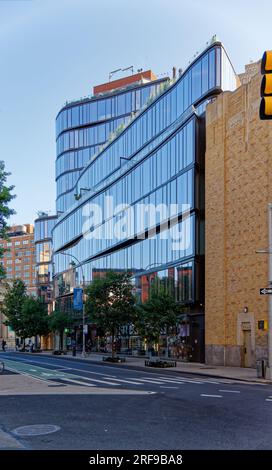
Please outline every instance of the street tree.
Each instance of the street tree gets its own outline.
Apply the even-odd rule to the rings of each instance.
[[[49,326],[48,315],[46,305],[39,300],[32,297],[26,297],[23,303],[22,310],[22,320],[21,324],[20,335],[23,339],[33,337],[45,335],[49,334]]]
[[[63,348],[63,337],[65,328],[66,328],[71,325],[71,317],[65,312],[58,310],[56,310],[52,312],[52,313],[49,317],[49,325],[50,331],[54,332],[58,332],[60,337],[60,342],[59,346],[61,351]]]
[[[86,292],[87,299],[86,300],[85,311],[88,316],[90,321],[107,334],[111,334],[112,342],[114,346],[116,335],[120,333],[121,328],[133,322],[135,313],[135,298],[132,292],[133,287],[130,278],[130,274],[125,272],[123,273],[108,272],[104,278],[94,279],[91,284],[87,287]],[[112,346],[112,357],[115,357],[115,348]]]
[[[5,165],[3,161],[0,161],[0,238],[3,239],[7,238],[7,222],[10,216],[14,214],[14,210],[9,207],[9,204],[14,197],[15,197],[12,193],[14,186],[8,186],[6,183],[7,179],[10,174],[5,171]],[[5,273],[4,268],[0,262],[0,279],[4,277]],[[3,258],[4,252],[3,248],[0,246],[0,260]]]
[[[20,333],[23,327],[22,308],[27,296],[26,291],[26,287],[24,283],[21,279],[14,279],[11,285],[7,284],[5,293],[3,301],[3,306],[2,310],[4,315],[6,318],[4,324],[10,327],[15,332],[17,336],[21,336]]]
[[[168,294],[163,292],[157,292],[153,291],[151,294],[150,299],[144,303],[137,306],[137,313],[135,321],[135,329],[140,336],[147,344],[149,349],[154,347],[154,345],[159,345],[159,339],[161,334],[166,331],[168,335],[168,329],[176,326],[179,310],[174,298]]]

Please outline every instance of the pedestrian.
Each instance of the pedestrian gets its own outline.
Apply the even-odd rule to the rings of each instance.
[[[7,344],[5,340],[3,338],[2,343],[2,349],[5,353],[6,349],[5,351],[6,344]]]

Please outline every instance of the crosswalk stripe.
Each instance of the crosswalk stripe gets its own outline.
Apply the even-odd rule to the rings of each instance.
[[[201,394],[202,397],[207,397],[218,398],[222,398],[222,396],[220,395],[215,395],[205,394]]]
[[[139,380],[137,381],[147,383],[153,384],[151,383],[155,384],[162,385],[164,384],[164,382],[156,380],[142,378],[138,379],[138,378],[134,380]]]
[[[92,378],[87,377],[83,376],[76,376],[78,377],[82,378],[81,379],[93,382],[100,383],[108,385],[118,386],[119,384],[115,382],[106,381]]]
[[[65,377],[63,377],[62,380],[69,382],[78,384],[89,387],[95,387],[95,385],[93,384],[88,384],[88,383],[77,380],[72,379]]]
[[[162,379],[158,379],[164,382],[172,384],[171,383],[182,385],[184,384],[184,382],[179,380],[170,379],[160,378]]]
[[[132,380],[126,380],[117,378],[113,379],[117,382],[125,383],[130,384],[137,385],[141,385],[141,384],[138,380],[138,379],[135,379],[136,380],[138,381],[136,383],[136,381],[135,382],[133,378]]]

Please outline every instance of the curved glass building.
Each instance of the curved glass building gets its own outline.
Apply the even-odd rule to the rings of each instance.
[[[121,131],[122,127],[128,123],[132,116],[138,111],[153,97],[157,94],[167,80],[166,78],[156,80],[151,71],[147,71],[136,75],[135,81],[126,86],[118,86],[118,88],[111,88],[104,91],[102,86],[95,87],[94,91],[99,90],[94,96],[67,104],[60,111],[56,119],[56,183],[57,191],[56,208],[58,212],[65,212],[74,202],[74,187],[84,167],[99,151],[106,142],[113,137],[116,131]],[[113,87],[115,82],[110,82]]]
[[[81,268],[76,269],[73,277],[69,266],[71,259],[61,253],[71,254],[78,259],[88,282],[110,270],[118,272],[126,270],[132,273],[136,294],[142,302],[148,298],[151,289],[163,289],[173,295],[182,308],[184,315],[177,336],[180,343],[190,345],[190,360],[204,361],[204,227],[205,219],[204,182],[205,160],[205,105],[224,90],[234,90],[236,86],[236,75],[221,42],[214,41],[187,68],[177,79],[168,82],[168,86],[147,103],[137,114],[131,117],[125,128],[111,139],[103,132],[103,138],[106,143],[92,159],[86,158],[84,169],[77,162],[72,164],[72,173],[76,175],[71,186],[66,186],[67,197],[58,189],[59,210],[66,210],[59,218],[53,229],[54,258],[56,275],[55,282],[56,301],[69,308],[73,287],[82,283]],[[58,138],[69,134],[67,117],[61,124],[62,114],[57,117]],[[58,147],[57,166],[67,151],[62,137]],[[74,121],[78,123],[79,111]],[[95,145],[101,143],[95,140]]]

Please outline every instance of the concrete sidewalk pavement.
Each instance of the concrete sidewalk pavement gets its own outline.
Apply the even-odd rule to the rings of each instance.
[[[176,361],[176,367],[158,368],[145,367],[145,361],[149,358],[145,357],[127,356],[120,353],[119,357],[125,357],[125,362],[117,363],[118,366],[125,367],[140,368],[146,370],[153,370],[161,372],[166,371],[171,371],[176,372],[202,375],[221,378],[232,379],[250,382],[265,383],[272,383],[269,380],[257,377],[257,372],[255,368],[249,368],[233,367],[208,365],[200,363],[191,363],[179,361]],[[45,351],[41,353],[36,353],[33,355],[49,356],[63,359],[67,358],[75,360],[75,361],[98,362],[104,363],[103,358],[108,356],[111,354],[94,352],[83,358],[79,351],[76,356],[72,356],[72,352],[68,351],[66,355],[57,356],[53,356],[52,351]],[[161,358],[162,360],[166,360],[165,358]],[[172,361],[174,360],[170,359],[168,360]],[[105,363],[108,364],[113,364],[111,363]]]

